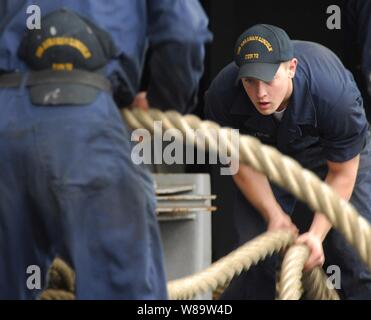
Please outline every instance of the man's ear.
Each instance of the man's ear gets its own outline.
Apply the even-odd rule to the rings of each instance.
[[[289,76],[290,78],[294,78],[298,61],[296,58],[294,58],[290,60],[289,65]]]

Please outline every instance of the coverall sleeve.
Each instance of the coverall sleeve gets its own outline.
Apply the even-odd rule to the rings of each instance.
[[[360,92],[356,88],[345,90],[336,102],[319,109],[317,114],[320,127],[320,137],[326,159],[335,162],[344,162],[351,159],[357,155],[360,154],[365,145],[368,131],[368,125],[363,106],[363,101]]]
[[[119,107],[124,107],[130,105],[133,101],[135,96],[139,90],[144,61],[144,54],[147,47],[147,37],[146,33],[148,21],[147,16],[147,0],[120,0],[114,3],[109,2],[109,5],[104,4],[101,10],[105,10],[105,14],[110,20],[105,22],[113,37],[118,53],[116,59],[112,63],[109,77],[112,84],[115,100]]]
[[[211,40],[211,34],[207,29],[208,20],[198,0],[167,0],[155,1],[147,0],[148,20],[148,38],[152,53],[149,61],[149,65],[151,74],[147,94],[150,105],[163,110],[174,109],[184,114],[189,112],[196,106],[199,82],[204,71],[205,43]]]

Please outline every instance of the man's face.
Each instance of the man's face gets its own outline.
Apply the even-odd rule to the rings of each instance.
[[[289,62],[283,63],[282,62],[275,76],[271,82],[267,82],[254,78],[242,78],[242,83],[245,90],[250,99],[259,113],[263,115],[270,115],[277,111],[283,110],[287,105],[292,93],[292,79],[295,73],[297,60],[294,59]]]

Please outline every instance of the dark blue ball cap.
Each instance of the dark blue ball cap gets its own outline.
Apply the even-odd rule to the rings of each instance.
[[[258,79],[269,83],[274,77],[281,63],[289,60],[294,57],[294,51],[292,42],[286,32],[282,29],[273,25],[263,24],[258,24],[253,26],[240,35],[235,46],[235,54],[234,58],[235,62],[239,67],[238,79],[249,77]]]

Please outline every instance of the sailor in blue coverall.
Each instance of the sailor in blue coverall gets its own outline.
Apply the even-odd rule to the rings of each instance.
[[[207,118],[217,122],[221,125],[239,129],[241,133],[255,136],[264,143],[275,147],[283,153],[296,159],[302,166],[313,171],[328,183],[344,198],[349,199],[361,215],[371,223],[371,145],[369,126],[364,113],[362,98],[351,74],[332,51],[316,43],[301,41],[292,41],[282,29],[268,25],[257,25],[244,32],[236,42],[235,61],[228,65],[216,76],[206,94],[205,114]],[[256,172],[247,166],[240,164],[239,172],[233,178],[239,189],[235,200],[234,219],[240,245],[267,230],[287,229],[297,236],[297,229],[290,217],[297,204],[292,195],[273,184],[269,184],[265,176]],[[341,297],[347,299],[371,299],[371,274],[353,250],[336,230],[330,230],[331,226],[322,213],[316,213],[308,231],[298,237],[297,242],[307,244],[311,253],[306,265],[307,270],[324,263],[323,247],[327,264],[339,266],[341,273]],[[228,299],[275,299],[275,273],[277,260],[275,256],[257,265],[234,280],[222,297]]]
[[[0,299],[31,299],[37,297],[41,290],[27,287],[27,267],[36,265],[42,270],[41,286],[45,285],[45,274],[53,258],[58,254],[76,270],[76,298],[81,299],[163,299],[167,297],[161,244],[155,211],[156,204],[153,182],[148,172],[131,161],[130,133],[121,118],[117,104],[129,106],[138,90],[144,55],[147,44],[157,47],[156,66],[152,71],[153,87],[147,94],[155,106],[178,106],[183,112],[193,100],[202,71],[204,43],[210,39],[206,18],[198,2],[191,0],[173,0],[151,1],[138,0],[88,1],[84,0],[46,1],[4,0],[0,7],[0,103],[1,107],[0,128]],[[26,30],[27,10],[28,5],[38,5],[41,10],[41,30]],[[176,79],[170,84],[162,69],[170,66]],[[170,85],[178,94],[173,97],[156,89]],[[76,79],[61,79],[61,73],[68,78],[71,73],[77,74]],[[175,57],[171,52],[172,42],[177,49]],[[111,86],[117,105],[107,87],[107,83]]]

